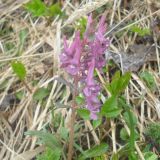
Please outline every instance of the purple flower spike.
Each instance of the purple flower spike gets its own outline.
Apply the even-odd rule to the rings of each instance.
[[[93,21],[92,19],[92,15],[91,13],[88,17],[88,19],[85,33],[85,38],[87,39],[90,33],[91,34],[93,31],[94,33],[92,25]]]
[[[98,27],[98,33],[100,33],[104,34],[106,31],[106,25],[105,21],[106,17],[107,16],[103,15],[100,20]]]
[[[95,83],[93,75],[94,75],[95,61],[94,59],[93,59],[89,66],[89,67],[86,80],[86,86],[83,91],[84,91],[85,96],[91,96],[93,92],[97,90],[97,87]]]
[[[94,85],[94,79],[93,79],[95,64],[95,59],[92,59],[92,60],[89,65],[88,67],[89,67],[88,71],[88,75],[86,81],[88,85]]]
[[[98,98],[97,99],[97,95],[93,95],[91,96],[86,98],[87,107],[90,112],[90,115],[92,119],[97,119],[97,117],[98,119],[97,114],[100,110],[101,104]]]
[[[99,112],[100,107],[100,103],[97,97],[98,97],[99,92],[100,90],[100,86],[99,88],[98,84],[95,83],[94,76],[95,60],[96,59],[92,59],[92,61],[89,65],[88,75],[87,76],[86,81],[86,85],[83,91],[86,98],[87,108],[90,110],[91,114],[91,118],[97,119],[96,118],[96,113]]]
[[[106,26],[105,21],[106,17],[102,16],[98,25],[97,30],[95,26],[94,28],[93,22],[92,15],[91,13],[88,18],[86,29],[83,40],[80,39],[80,33],[78,30],[76,33],[75,38],[70,46],[68,44],[66,38],[64,38],[64,48],[62,54],[60,55],[61,67],[63,67],[70,75],[79,80],[80,83],[83,83],[84,88],[83,89],[83,93],[85,97],[86,104],[86,108],[90,111],[91,115],[90,114],[91,119],[98,119],[97,114],[100,110],[101,104],[99,99],[98,98],[99,93],[101,88],[94,78],[94,70],[97,69],[101,72],[106,63],[105,56],[105,52],[108,48],[110,43],[109,40],[104,35],[106,31]]]
[[[62,54],[60,56],[60,60],[62,64],[61,67],[65,68],[68,73],[72,75],[74,75],[78,74],[80,67],[80,61],[82,49],[80,38],[80,33],[78,32],[77,31],[76,36],[70,47],[68,47],[68,45],[66,41],[66,38],[64,38],[64,50]]]

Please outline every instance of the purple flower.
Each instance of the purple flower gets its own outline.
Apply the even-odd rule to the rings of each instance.
[[[106,17],[107,16],[103,15],[100,20],[98,27],[98,33],[102,33],[100,34],[104,35],[106,31],[106,25],[105,21]]]
[[[97,114],[100,110],[101,104],[99,99],[98,98],[99,93],[101,88],[94,78],[94,70],[97,69],[101,72],[103,67],[105,66],[106,61],[104,55],[105,57],[105,52],[107,49],[109,45],[109,39],[106,39],[104,35],[106,31],[105,16],[102,16],[98,25],[97,29],[94,27],[91,13],[88,18],[88,20],[84,37],[81,41],[80,36],[80,31],[76,32],[75,38],[71,45],[69,46],[66,40],[66,38],[64,38],[64,49],[61,55],[60,54],[61,67],[63,67],[69,74],[75,78],[77,76],[80,81],[83,85],[84,86],[83,91],[86,101],[86,106],[90,111],[91,115],[91,119],[97,119]]]
[[[98,118],[97,113],[99,113],[101,105],[101,104],[98,98],[97,99],[97,95],[92,95],[92,97],[86,97],[86,101],[88,110],[90,111],[90,115],[91,119],[97,120],[96,119]]]
[[[91,13],[88,17],[88,19],[86,29],[84,36],[85,40],[86,38],[87,40],[90,35],[91,34],[94,32],[93,24],[92,15]]]
[[[85,51],[87,54],[86,53],[84,61],[83,63],[87,64],[89,60],[89,62],[94,58],[96,62],[96,64],[95,68],[96,68],[101,71],[102,69],[102,67],[104,67],[106,62],[105,59],[105,52],[107,49],[109,45],[109,39],[106,39],[104,36],[104,34],[106,31],[105,16],[102,16],[99,23],[97,30],[94,31],[95,32],[94,36],[89,34],[87,34],[93,32],[93,26],[92,21],[93,21],[91,15],[90,15],[88,19],[87,28],[86,32],[85,33],[86,44]],[[89,37],[92,36],[92,39]]]
[[[80,61],[82,50],[81,52],[82,48],[80,38],[80,34],[81,33],[77,32],[74,40],[70,47],[68,45],[66,41],[66,37],[64,40],[64,50],[62,54],[60,55],[61,67],[65,68],[66,71],[70,74],[74,76],[75,75],[77,75],[80,69]]]
[[[100,108],[101,105],[99,99],[98,101],[98,96],[100,89],[99,85],[97,84],[96,83],[94,79],[94,73],[95,63],[95,59],[92,59],[91,64],[90,62],[88,72],[86,80],[86,85],[84,89],[83,90],[84,96],[85,94],[87,107],[90,110],[91,114],[91,118],[93,119],[97,119],[97,117],[96,113],[99,112]]]

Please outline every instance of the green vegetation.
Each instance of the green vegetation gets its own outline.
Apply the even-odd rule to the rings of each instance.
[[[56,4],[55,4],[48,6],[43,2],[40,0],[32,0],[26,4],[25,5],[24,7],[30,12],[34,15],[33,16],[37,17],[41,16],[54,17],[58,15],[61,15],[62,14],[61,9],[58,3]]]

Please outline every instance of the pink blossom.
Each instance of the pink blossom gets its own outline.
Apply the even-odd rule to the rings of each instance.
[[[80,69],[80,61],[82,50],[82,48],[80,38],[80,34],[81,33],[77,32],[75,38],[70,47],[68,45],[66,41],[66,39],[64,39],[64,50],[62,54],[60,55],[61,67],[65,68],[68,73],[72,75],[77,75]]]
[[[97,118],[96,113],[99,112],[100,108],[101,105],[99,99],[98,101],[98,96],[100,89],[99,85],[97,84],[96,83],[94,79],[94,75],[95,61],[93,58],[92,61],[89,66],[88,75],[87,73],[86,83],[85,87],[83,91],[86,98],[86,101],[87,107],[90,111],[91,113],[91,117],[92,119],[96,119]]]
[[[76,32],[75,38],[71,45],[69,46],[67,42],[66,38],[64,38],[64,49],[61,55],[60,54],[61,67],[65,69],[70,75],[74,77],[77,76],[84,87],[83,89],[83,93],[86,99],[86,106],[90,112],[91,114],[91,119],[97,119],[97,114],[100,110],[101,104],[99,98],[98,100],[98,96],[99,94],[101,89],[99,83],[97,83],[94,77],[94,70],[97,69],[102,72],[102,68],[105,66],[106,62],[105,57],[105,52],[109,46],[109,39],[105,38],[104,34],[105,34],[106,31],[105,16],[102,16],[98,25],[97,29],[94,28],[93,21],[91,13],[88,18],[87,26],[86,27],[86,31],[82,40],[80,38],[80,31]]]

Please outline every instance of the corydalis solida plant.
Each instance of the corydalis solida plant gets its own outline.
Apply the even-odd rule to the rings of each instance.
[[[91,14],[88,18],[87,26],[84,35],[83,39],[80,39],[80,32],[76,31],[75,38],[70,46],[68,44],[66,40],[66,38],[64,38],[64,49],[61,55],[60,54],[61,67],[63,68],[74,78],[76,77],[83,85],[84,86],[83,91],[86,101],[86,106],[89,110],[91,114],[91,119],[97,119],[97,114],[100,110],[101,104],[98,98],[98,95],[100,91],[100,86],[96,81],[94,78],[94,69],[98,69],[101,72],[106,62],[105,59],[105,52],[107,49],[109,45],[109,39],[104,38],[104,35],[106,31],[105,16],[102,16],[98,25],[97,29],[94,29],[93,20],[92,21],[92,16]]]

